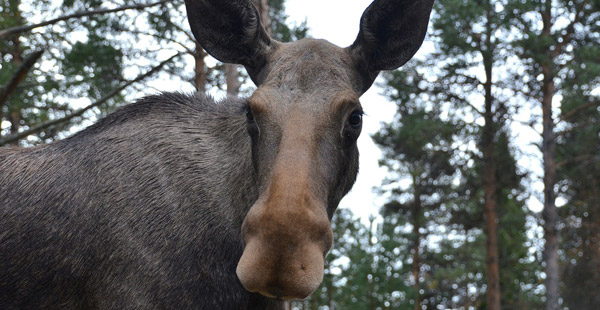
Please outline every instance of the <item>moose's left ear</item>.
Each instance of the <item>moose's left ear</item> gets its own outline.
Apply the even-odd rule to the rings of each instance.
[[[434,0],[375,0],[365,11],[361,18],[359,34],[354,43],[347,48],[351,54],[363,80],[362,90],[367,91],[381,70],[392,70],[401,66],[411,58],[421,46],[425,36]]]
[[[277,43],[269,37],[261,23],[259,14],[256,8],[250,0],[185,0],[188,17],[192,32],[198,42],[210,55],[223,62],[240,64],[244,65],[255,84],[259,85],[261,81],[261,71],[265,67],[269,54]]]

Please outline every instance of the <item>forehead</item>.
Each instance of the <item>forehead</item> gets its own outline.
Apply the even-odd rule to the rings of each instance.
[[[313,39],[303,39],[296,42],[281,44],[271,56],[269,60],[270,65],[269,72],[263,84],[269,87],[291,89],[315,95],[321,93],[325,95],[344,90],[353,90],[357,82],[356,75],[354,71],[350,54],[345,50],[325,40]]]

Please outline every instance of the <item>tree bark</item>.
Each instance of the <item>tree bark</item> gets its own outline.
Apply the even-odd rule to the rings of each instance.
[[[333,293],[335,288],[333,284],[333,281],[328,281],[327,284],[327,300],[328,310],[335,310],[334,294]],[[331,276],[331,269],[329,266],[330,274]]]
[[[495,126],[493,118],[492,104],[493,98],[491,94],[491,80],[487,80],[484,86],[486,92],[485,97],[485,113],[484,117],[485,121],[482,140],[483,153],[484,205],[484,210],[486,241],[487,288],[487,294],[486,298],[488,310],[501,310],[501,297],[499,279],[498,245],[497,236],[497,201],[496,197],[497,187],[494,147]],[[491,67],[490,65],[488,78],[491,77]]]
[[[12,63],[17,66],[17,74],[21,75],[15,80],[11,79],[7,85],[6,94],[5,92],[6,97],[1,99],[4,101],[0,103],[0,110],[3,105],[7,105],[8,113],[6,116],[11,125],[10,130],[10,136],[18,134],[21,126],[22,114],[20,105],[10,105],[8,101],[8,96],[26,76],[29,70],[28,68],[24,71],[20,69],[24,68],[28,65],[23,63],[23,51],[21,47],[20,36],[15,36],[10,39],[13,44],[12,48],[9,52],[12,56]],[[18,7],[19,1],[14,1],[9,4],[15,15],[15,19],[21,22],[23,19],[20,11]],[[18,145],[18,141],[11,141],[9,144]],[[12,85],[13,89],[11,89],[11,81],[17,84]],[[34,55],[32,55],[32,61],[33,59]],[[1,118],[0,122],[2,122]]]
[[[19,131],[22,118],[21,114],[20,109],[15,109],[8,112],[8,119],[11,124],[11,128],[10,133],[12,135],[17,135]],[[12,144],[18,144],[18,141],[13,141]]]
[[[225,73],[227,88],[227,94],[230,96],[236,96],[239,94],[240,84],[239,77],[239,73],[237,70],[237,66],[239,65],[233,64],[225,64]]]
[[[498,186],[496,178],[495,141],[496,132],[497,125],[494,120],[495,112],[493,108],[494,100],[492,92],[492,87],[494,47],[491,38],[493,31],[491,23],[492,6],[490,4],[487,13],[486,36],[484,46],[481,50],[486,78],[484,85],[484,102],[485,106],[484,117],[485,122],[482,134],[483,166],[484,214],[486,241],[487,292],[486,299],[488,310],[501,310],[501,295],[499,275],[499,268],[497,230],[497,199],[496,195]]]
[[[543,66],[543,72],[544,78],[542,92],[543,129],[542,138],[542,145],[544,176],[543,175],[544,189],[544,207],[542,213],[544,234],[545,238],[544,253],[545,270],[546,276],[545,282],[546,290],[546,310],[559,310],[559,286],[560,278],[559,274],[558,243],[558,216],[555,204],[555,196],[554,187],[556,179],[555,146],[554,123],[552,115],[552,100],[554,93],[554,84],[552,70],[547,66]]]
[[[202,93],[206,93],[206,70],[205,61],[206,53],[200,45],[196,41],[195,46],[195,51],[194,55],[195,65],[195,70],[194,85],[197,91]]]
[[[555,145],[554,120],[552,114],[552,102],[555,91],[554,76],[554,60],[552,51],[548,45],[547,56],[541,65],[543,77],[542,92],[542,101],[541,99],[543,122],[542,142],[543,164],[544,174],[543,178],[544,186],[544,207],[542,211],[543,227],[545,239],[544,252],[545,271],[546,275],[545,283],[546,293],[546,310],[558,310],[560,294],[559,287],[560,279],[559,270],[558,247],[558,216],[555,204],[555,196],[554,187],[556,180]],[[546,1],[544,10],[541,12],[543,24],[541,37],[550,39],[551,35],[552,21],[551,9],[552,5],[550,1]]]
[[[269,10],[268,0],[253,0],[254,3],[260,15],[262,25],[263,25],[267,33],[267,34],[271,35],[271,29],[270,25],[271,23],[270,19]]]
[[[411,271],[414,282],[413,287],[417,294],[413,310],[421,310],[422,296],[420,292],[420,254],[419,252],[421,244],[421,238],[420,229],[422,226],[422,218],[423,210],[420,191],[419,188],[418,179],[413,174],[414,200],[412,213],[413,235],[413,245],[412,252],[413,250]]]
[[[367,310],[376,310],[377,302],[376,304],[375,295],[376,290],[375,285],[376,285],[375,280],[375,273],[372,266],[370,266],[370,271],[371,279],[365,279],[368,284],[367,296],[368,300],[368,305]],[[369,220],[369,224],[368,239],[369,249],[373,249],[374,245],[373,239],[374,240],[373,232],[374,233],[375,222],[375,218],[372,216]]]

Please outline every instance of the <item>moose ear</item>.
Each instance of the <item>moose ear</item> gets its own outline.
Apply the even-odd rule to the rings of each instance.
[[[425,36],[434,0],[375,0],[365,11],[361,17],[359,33],[354,43],[347,48],[351,54],[363,80],[363,92],[369,88],[381,70],[392,70],[401,66],[411,58],[421,46]]]
[[[244,65],[255,84],[260,85],[261,72],[267,62],[268,55],[275,45],[275,41],[271,39],[260,22],[260,16],[254,5],[248,0],[185,0],[188,17],[192,32],[200,45],[211,55],[222,62],[240,64]]]

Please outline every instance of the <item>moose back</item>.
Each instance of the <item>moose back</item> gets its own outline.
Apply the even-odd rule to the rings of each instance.
[[[339,201],[352,187],[359,167],[356,141],[361,131],[363,111],[358,97],[369,88],[380,71],[394,69],[407,62],[419,48],[425,35],[433,0],[375,0],[362,15],[358,37],[352,45],[343,49],[323,40],[305,39],[292,43],[281,43],[269,37],[261,24],[257,10],[249,0],[186,0],[189,21],[196,40],[214,57],[224,62],[242,64],[258,88],[249,98],[229,98],[217,103],[202,95],[163,94],[147,97],[123,108],[72,137],[50,144],[26,149],[0,148],[0,309],[282,309],[284,300],[306,298],[322,281],[324,258],[333,243],[330,222]]]

